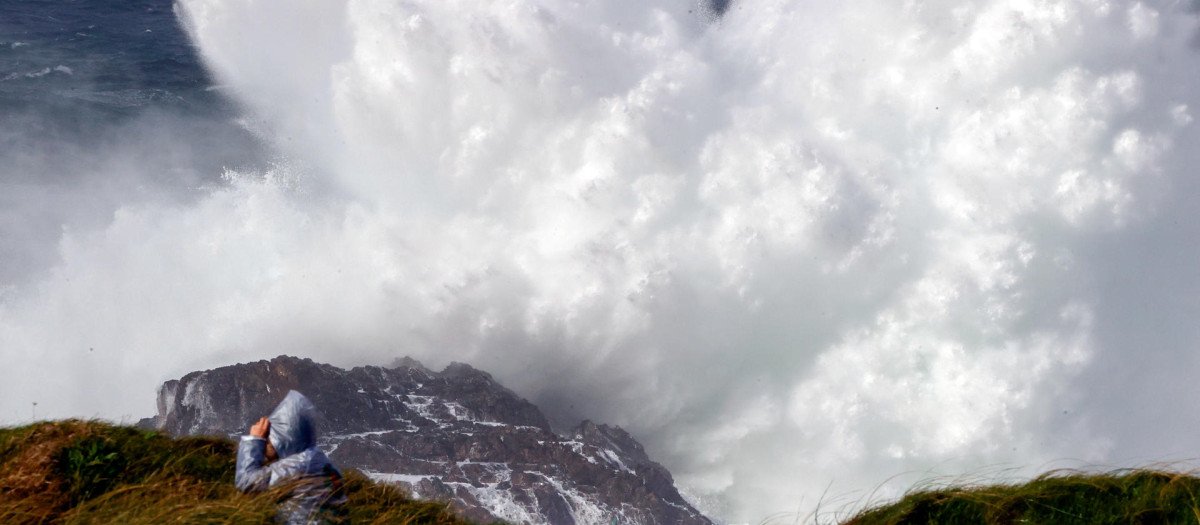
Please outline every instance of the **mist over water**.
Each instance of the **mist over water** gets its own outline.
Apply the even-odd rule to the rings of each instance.
[[[126,121],[122,140],[54,136],[5,150],[3,179],[0,318],[1,420],[62,416],[136,418],[152,414],[156,385],[189,371],[291,353],[343,366],[384,363],[408,354],[435,368],[456,360],[473,364],[544,408],[564,429],[584,418],[626,426],[706,513],[728,522],[750,522],[852,500],[885,483],[884,496],[919,478],[1010,469],[1026,475],[1071,461],[1116,466],[1195,457],[1200,336],[1192,319],[1200,309],[1196,113],[1200,107],[1197,6],[1187,2],[1022,1],[892,2],[763,1],[698,4],[679,1],[390,1],[180,0],[175,12],[236,117],[175,111]],[[37,144],[61,144],[78,153],[65,160]],[[21,134],[5,115],[0,128],[10,138]]]

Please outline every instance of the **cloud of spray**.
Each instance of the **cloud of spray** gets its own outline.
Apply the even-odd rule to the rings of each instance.
[[[897,473],[960,473],[1003,464],[1037,468],[1059,457],[1098,461],[1184,451],[1191,433],[1151,417],[1194,418],[1197,332],[1189,328],[1200,282],[1188,264],[1198,260],[1190,171],[1197,161],[1194,113],[1200,105],[1194,10],[1175,1],[1118,3],[1090,0],[911,2],[732,2],[718,21],[683,2],[424,1],[358,0],[304,4],[281,0],[181,0],[178,13],[216,76],[253,112],[257,128],[292,164],[266,173],[232,173],[196,201],[143,200],[121,206],[103,227],[61,236],[57,263],[44,277],[12,289],[0,305],[0,364],[9,376],[5,416],[39,399],[50,415],[147,415],[157,383],[190,370],[289,353],[343,365],[380,364],[407,353],[435,367],[457,359],[485,369],[550,411],[560,426],[586,417],[630,427],[706,511],[732,522],[813,509],[821,494],[871,489]],[[1159,411],[1132,415],[1153,401]]]

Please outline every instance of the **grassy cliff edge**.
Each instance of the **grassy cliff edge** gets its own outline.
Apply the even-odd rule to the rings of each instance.
[[[0,524],[62,523],[67,524],[104,523],[152,524],[150,523],[272,524],[276,503],[285,493],[280,491],[248,495],[234,489],[235,444],[225,439],[192,437],[176,439],[162,433],[92,421],[67,420],[0,429]],[[345,489],[349,501],[345,508],[347,522],[449,525],[466,524],[447,511],[443,503],[414,501],[398,488],[372,482],[354,471],[347,471]]]
[[[233,488],[234,443],[221,438],[172,438],[162,433],[92,421],[67,420],[0,429],[0,524],[62,523],[67,524],[106,523],[150,524],[169,523],[272,524],[275,506],[285,491],[247,495]],[[947,525],[1054,524],[1200,524],[1200,478],[1190,474],[1140,469],[1101,474],[1055,471],[1025,483],[934,487],[921,488],[892,503],[870,507],[840,522],[845,525],[943,524]],[[441,503],[414,501],[398,488],[375,483],[354,471],[347,471],[345,488],[349,501],[345,508],[347,523],[465,525]]]
[[[911,492],[898,501],[862,510],[852,517],[842,521],[843,525],[945,524],[963,525],[1040,524],[1117,525],[1200,524],[1200,478],[1190,474],[1158,470],[1132,469],[1092,475],[1074,471],[1054,471],[1024,483],[956,486],[925,488]]]

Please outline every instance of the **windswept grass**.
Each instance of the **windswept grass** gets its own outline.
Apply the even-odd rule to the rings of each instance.
[[[96,422],[70,420],[0,430],[0,524],[153,524],[176,523],[230,524],[272,524],[277,502],[286,495],[286,489],[261,494],[245,495],[233,488],[234,443],[218,438],[172,438],[161,433]],[[840,522],[844,525],[1008,525],[1012,524],[1117,525],[1200,524],[1200,476],[1156,470],[1131,470],[1102,474],[1056,471],[1022,484],[923,486],[893,503],[867,508]],[[344,481],[348,503],[343,509],[345,523],[457,525],[466,524],[447,511],[444,504],[414,501],[396,487],[378,484],[351,470]]]
[[[73,420],[41,423],[16,428],[0,429],[0,524],[60,523],[65,524],[119,523],[136,524],[187,523],[224,524],[272,524],[277,502],[286,495],[286,489],[254,495],[242,494],[233,487],[235,445],[228,440],[212,438],[173,438],[157,432],[95,422]],[[346,474],[345,489],[349,502],[344,508],[345,520],[350,523],[457,525],[465,523],[448,512],[444,504],[414,501],[396,487],[377,484],[352,470]]]
[[[897,502],[864,510],[844,521],[843,525],[951,524],[958,525],[1045,524],[1114,525],[1200,524],[1200,478],[1189,474],[1150,470],[1125,470],[1104,474],[1088,474],[1072,471],[1055,471],[1026,483],[971,486],[955,486],[922,489],[908,494]]]

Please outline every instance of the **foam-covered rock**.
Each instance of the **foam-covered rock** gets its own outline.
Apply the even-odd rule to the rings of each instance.
[[[157,415],[141,423],[177,435],[239,435],[294,388],[311,398],[321,412],[320,444],[333,461],[341,467],[357,468],[377,480],[405,486],[420,498],[447,500],[468,519],[480,522],[502,520],[517,523],[575,524],[638,523],[706,524],[711,522],[681,497],[668,470],[650,459],[639,442],[622,429],[586,421],[563,436],[554,432],[541,410],[495,381],[489,374],[457,362],[437,373],[410,359],[397,360],[392,367],[362,367],[346,370],[305,359],[281,356],[274,359],[193,372],[160,388]]]

